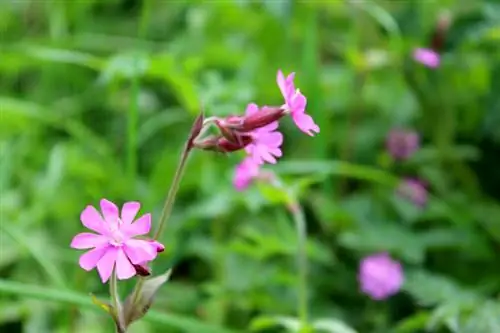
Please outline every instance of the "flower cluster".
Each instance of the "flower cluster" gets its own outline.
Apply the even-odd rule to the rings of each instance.
[[[388,134],[386,140],[386,148],[388,152],[395,160],[402,161],[410,159],[420,148],[420,140],[419,135],[416,131],[407,129],[397,128],[391,130]],[[399,185],[396,191],[398,195],[410,201],[418,207],[424,207],[427,201],[427,191],[423,182],[418,179],[405,177]]]
[[[194,141],[194,147],[222,152],[231,152],[239,150],[245,150],[247,157],[236,167],[233,181],[236,190],[243,190],[249,185],[252,179],[258,176],[260,168],[264,163],[275,164],[282,155],[281,146],[283,142],[283,135],[278,129],[280,119],[289,114],[298,129],[310,136],[320,132],[320,128],[314,121],[312,117],[305,112],[307,101],[306,97],[294,85],[295,72],[285,77],[280,69],[277,74],[277,84],[284,100],[282,106],[264,106],[260,107],[254,103],[247,104],[244,116],[231,116],[223,118],[213,117],[206,120],[207,124],[211,122],[219,129],[220,135],[213,135]]]

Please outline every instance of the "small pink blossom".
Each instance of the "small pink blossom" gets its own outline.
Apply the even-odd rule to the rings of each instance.
[[[413,53],[413,58],[417,61],[430,68],[436,68],[439,66],[440,62],[440,56],[438,53],[431,49],[425,48],[416,48]]]
[[[251,156],[255,163],[260,164],[267,162],[273,164],[277,163],[276,157],[282,157],[282,152],[280,147],[283,142],[283,135],[279,132],[275,130],[278,128],[278,120],[265,126],[255,129],[251,133],[253,139],[252,142],[245,147],[246,152]],[[247,106],[245,115],[248,116],[261,112],[256,104],[252,103]],[[264,106],[263,110],[265,110]]]
[[[147,234],[151,227],[151,214],[145,214],[133,222],[140,208],[140,202],[128,202],[124,204],[120,214],[118,206],[104,198],[100,201],[101,215],[96,208],[90,205],[85,208],[80,217],[83,226],[97,233],[80,233],[73,238],[70,247],[77,249],[91,249],[80,257],[79,264],[85,270],[89,271],[96,267],[103,283],[108,280],[115,268],[118,279],[127,279],[133,277],[136,273],[134,265],[153,260],[157,255],[158,250],[164,247],[159,242],[137,239],[133,238]]]
[[[247,156],[241,163],[236,166],[233,179],[233,184],[237,191],[241,191],[245,190],[249,186],[253,179],[259,175],[259,164],[256,163],[253,158]]]
[[[402,181],[397,190],[398,194],[404,198],[412,202],[416,205],[422,207],[427,203],[428,195],[427,190],[422,181],[417,179],[407,178]]]
[[[394,159],[403,160],[410,158],[418,149],[420,144],[420,139],[418,133],[412,130],[398,129],[394,129],[389,132],[386,141],[386,146],[388,151]]]
[[[404,280],[402,267],[401,267],[400,263],[394,260],[386,253],[379,253],[364,258],[360,264],[358,275],[358,280],[360,284],[361,291],[375,300],[383,300],[397,293],[400,289]]]
[[[295,73],[291,73],[285,78],[281,70],[278,70],[277,77],[277,82],[280,90],[285,100],[284,108],[290,112],[294,122],[299,129],[310,136],[314,136],[314,133],[319,133],[320,129],[311,116],[305,113],[305,109],[307,104],[307,98],[299,91],[301,90],[295,88],[294,82]]]

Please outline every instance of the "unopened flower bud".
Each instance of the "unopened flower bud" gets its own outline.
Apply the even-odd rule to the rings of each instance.
[[[248,116],[244,117],[243,122],[239,130],[245,132],[251,131],[268,125],[276,121],[277,121],[285,115],[285,111],[283,108],[273,107],[264,107],[258,112],[253,113]]]
[[[157,253],[160,253],[164,251],[165,250],[165,246],[157,241],[152,241],[153,244],[156,248]]]
[[[190,149],[194,147],[194,142],[199,135],[203,128],[204,118],[204,112],[202,111],[195,120],[193,124],[188,138],[187,145],[188,149]]]
[[[223,137],[222,137],[218,140],[217,145],[218,151],[223,152],[232,152],[240,150],[244,148],[249,144],[251,143],[253,139],[250,135],[240,135],[236,137],[236,142],[232,142]]]
[[[448,11],[443,11],[439,16],[436,25],[435,29],[432,36],[431,45],[433,50],[438,52],[442,51],[445,43],[446,37],[452,22],[451,15]]]
[[[222,136],[210,136],[202,140],[195,142],[194,145],[195,147],[200,149],[221,152],[231,152],[240,150],[244,148],[253,141],[252,136],[244,134],[236,134],[234,143],[228,140],[228,139]]]
[[[137,276],[141,276],[143,277],[151,275],[151,270],[147,265],[146,263],[142,263],[140,264],[133,264],[134,269],[135,268]]]

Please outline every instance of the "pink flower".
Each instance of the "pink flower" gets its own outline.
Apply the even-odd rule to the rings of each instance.
[[[314,123],[314,121],[311,116],[305,113],[307,101],[306,97],[301,93],[299,89],[296,89],[293,80],[296,73],[292,73],[285,78],[281,70],[278,70],[277,81],[279,88],[285,100],[285,104],[283,106],[287,111],[291,113],[292,118],[298,128],[305,133],[311,136],[314,136],[314,132],[319,134],[320,130],[318,125]]]
[[[430,68],[435,68],[439,66],[440,62],[440,57],[438,53],[431,49],[425,48],[418,48],[414,50],[413,55],[414,60],[415,60]]]
[[[386,253],[379,253],[364,258],[360,264],[358,276],[358,280],[360,284],[361,291],[375,300],[383,300],[397,293],[400,289],[403,283],[403,271],[399,262],[395,261]]]
[[[414,203],[416,205],[422,207],[427,203],[428,195],[427,190],[423,183],[419,179],[405,178],[399,186],[397,190],[398,194]]]
[[[240,164],[236,166],[233,179],[233,184],[237,191],[241,191],[245,190],[249,186],[253,179],[259,175],[259,164],[256,163],[252,157],[246,157]]]
[[[265,126],[255,129],[251,133],[253,139],[252,142],[245,147],[246,152],[250,155],[256,164],[263,164],[267,162],[272,164],[276,164],[276,157],[282,157],[282,152],[280,148],[283,141],[283,135],[279,132],[275,130],[278,128],[278,120]],[[247,106],[246,113],[246,117],[254,114],[260,112],[258,106],[252,103]],[[265,110],[266,106],[262,109]]]
[[[128,202],[123,205],[120,215],[117,205],[103,198],[100,202],[101,214],[91,205],[87,206],[81,214],[80,218],[83,225],[98,234],[84,232],[75,236],[71,243],[71,248],[82,249],[92,249],[80,257],[79,264],[85,270],[89,271],[96,267],[103,283],[108,280],[115,268],[118,279],[129,279],[137,273],[133,265],[153,260],[157,255],[158,250],[164,246],[156,242],[138,239],[134,239],[134,237],[147,234],[151,227],[151,215],[147,213],[133,222],[140,208],[140,202]]]
[[[387,149],[393,158],[397,159],[402,160],[408,159],[414,152],[418,150],[420,143],[419,136],[417,132],[410,130],[398,129],[394,129],[389,132],[386,141],[386,145]]]

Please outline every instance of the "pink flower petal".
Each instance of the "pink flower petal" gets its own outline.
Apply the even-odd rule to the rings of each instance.
[[[157,255],[157,247],[155,243],[142,240],[130,239],[125,243],[124,249],[125,253],[133,264],[139,264],[139,263],[153,260]]]
[[[290,100],[290,104],[289,106],[291,109],[292,114],[295,113],[295,114],[300,113],[304,113],[307,105],[307,98],[301,93],[297,89],[297,91]]]
[[[274,122],[273,122],[268,125],[262,127],[257,130],[259,132],[271,132],[275,130],[279,127],[279,123],[280,122],[276,121]]]
[[[136,271],[135,269],[129,260],[126,256],[123,250],[124,249],[118,249],[116,260],[116,270],[117,278],[121,280],[128,279],[136,275]]]
[[[140,203],[138,202],[127,202],[122,206],[121,217],[122,221],[127,224],[131,224],[136,216],[140,208]]]
[[[96,267],[97,264],[101,258],[102,258],[109,248],[108,246],[102,246],[104,247],[99,247],[91,250],[87,252],[80,256],[79,262],[80,268],[81,266],[84,270],[89,271]]]
[[[121,230],[129,237],[133,237],[146,234],[150,231],[151,227],[151,213],[150,215],[149,213],[142,216],[133,223],[127,225],[123,225]]]
[[[92,233],[80,233],[75,236],[72,241],[70,246],[73,248],[78,249],[86,249],[103,246],[103,245],[107,244],[107,238],[101,235],[97,235]]]
[[[287,104],[289,102],[288,101],[292,96],[295,90],[295,87],[293,81],[294,81],[295,73],[290,74],[285,78],[281,70],[279,70],[277,74],[277,82],[280,90]]]
[[[315,136],[313,132],[318,133],[320,132],[320,129],[318,125],[314,123],[314,121],[311,116],[304,113],[301,113],[297,114],[292,114],[292,118],[299,129],[305,133],[311,136]]]
[[[119,216],[119,211],[117,206],[112,202],[106,199],[101,199],[100,204],[101,210],[105,220],[108,224],[113,224],[117,223]]]
[[[83,225],[87,228],[100,234],[107,235],[108,231],[106,224],[101,216],[94,206],[89,205],[81,212],[80,219]]]
[[[250,103],[249,105],[248,103],[245,113],[246,117],[247,116],[257,113],[259,110],[258,105],[254,103]]]
[[[428,67],[432,68],[436,68],[439,66],[440,62],[440,56],[438,53],[431,49],[423,48],[418,48],[414,50],[413,55],[414,59]]]
[[[259,144],[268,146],[277,147],[281,146],[283,142],[283,137],[282,133],[278,132],[271,132],[269,133],[264,134],[266,135],[261,135],[258,139]]]
[[[105,283],[110,277],[114,268],[117,257],[118,252],[118,248],[114,247],[108,247],[108,249],[102,257],[98,262],[97,265],[97,269],[103,283]]]
[[[253,178],[259,174],[259,165],[254,161],[252,157],[248,157],[242,161],[235,169],[233,180],[233,185],[237,191],[241,191],[247,188],[250,184]]]

